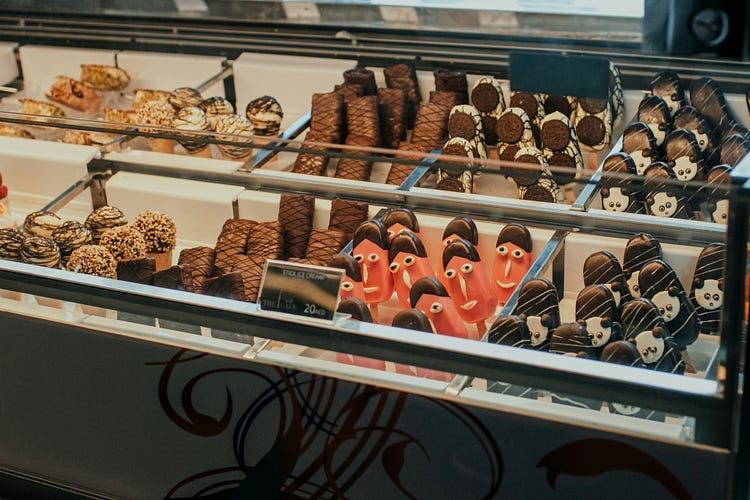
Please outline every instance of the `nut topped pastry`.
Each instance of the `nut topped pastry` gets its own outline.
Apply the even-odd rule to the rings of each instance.
[[[215,121],[211,125],[216,132],[224,134],[231,134],[231,136],[220,136],[216,138],[223,141],[240,142],[244,142],[249,141],[253,133],[253,128],[251,123],[243,116],[233,114],[228,115],[222,115]],[[222,144],[217,144],[218,147],[225,159],[236,160],[246,160],[252,153],[252,148],[244,146],[237,146]],[[245,136],[247,139],[240,137],[231,137],[234,136]]]
[[[0,136],[12,137],[30,139],[35,139],[34,135],[24,129],[16,126],[5,124],[0,124]]]
[[[65,76],[60,75],[56,77],[50,89],[46,94],[47,98],[53,101],[61,103],[79,111],[97,111],[101,106],[101,99],[94,88],[88,84]]]
[[[170,128],[174,126],[175,110],[168,102],[162,101],[148,101],[137,109],[136,118],[136,122],[139,124]],[[164,153],[174,153],[174,141],[166,138],[149,137],[148,142],[152,151]],[[163,133],[162,131],[144,130],[148,132]]]
[[[168,99],[169,104],[178,110],[188,107],[196,106],[200,106],[203,99],[199,91],[191,87],[181,87],[172,91]]]
[[[81,64],[81,80],[98,90],[106,90],[119,91],[125,89],[130,83],[131,79],[129,74],[121,68],[114,66],[90,64]]]
[[[84,245],[88,245],[92,243],[92,231],[80,223],[75,221],[66,221],[52,232],[51,237],[59,247],[63,261],[76,249]]]
[[[133,104],[132,108],[137,109],[146,104],[147,102],[154,101],[168,102],[169,97],[171,96],[171,92],[162,90],[142,89],[137,89],[134,91]]]
[[[32,114],[57,117],[65,117],[66,115],[62,109],[56,105],[51,103],[30,99],[20,99],[21,107],[20,112],[26,114]]]
[[[54,213],[46,211],[38,211],[30,214],[26,217],[23,226],[23,232],[25,236],[37,236],[50,237],[53,231],[63,223],[62,219]]]
[[[174,119],[173,125],[175,129],[182,131],[210,131],[209,123],[204,112],[198,106],[188,106],[180,109]],[[210,157],[209,142],[204,142],[187,140],[188,137],[195,137],[188,134],[181,134],[187,139],[178,141],[190,155]]]
[[[97,276],[114,279],[116,278],[117,263],[107,248],[99,245],[84,245],[77,249],[71,254],[66,266],[66,270]]]
[[[122,211],[115,207],[107,205],[99,208],[92,212],[87,218],[84,225],[91,230],[94,243],[98,243],[102,236],[105,232],[116,227],[127,225],[128,221]]]
[[[35,264],[51,268],[59,268],[61,258],[59,249],[57,245],[52,239],[40,236],[33,236],[25,238],[21,246],[20,253],[20,260],[25,263]]]
[[[20,251],[24,238],[23,234],[18,230],[11,228],[6,228],[4,229],[0,229],[0,259],[11,260],[15,261],[20,259]]]
[[[146,256],[146,244],[143,235],[136,229],[132,227],[123,225],[111,229],[105,232],[99,241],[99,244],[107,248],[111,255],[118,261],[136,259]]]
[[[147,210],[138,214],[132,224],[132,227],[137,230],[143,235],[146,245],[146,252],[150,253],[159,252],[166,252],[173,249],[176,245],[176,225],[173,219],[168,215],[161,212]]]
[[[279,132],[281,123],[283,118],[283,111],[279,103],[274,97],[265,95],[249,102],[245,111],[246,116],[253,126],[256,135],[265,136],[277,136]]]

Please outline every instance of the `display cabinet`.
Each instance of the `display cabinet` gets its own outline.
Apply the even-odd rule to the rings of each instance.
[[[750,156],[742,128],[750,125],[746,100],[748,64],[739,60],[683,59],[641,54],[635,16],[617,13],[606,19],[630,29],[593,42],[579,30],[562,37],[556,14],[513,12],[515,21],[545,26],[546,35],[492,33],[510,14],[495,12],[484,32],[468,34],[456,16],[456,32],[440,34],[421,24],[444,10],[358,6],[364,24],[344,23],[333,5],[315,4],[318,19],[311,23],[299,5],[259,1],[252,20],[239,3],[175,2],[177,13],[167,7],[128,13],[115,6],[94,5],[64,15],[44,13],[39,5],[7,8],[0,37],[20,72],[0,54],[0,69],[10,67],[0,106],[0,124],[28,131],[37,138],[0,137],[0,168],[15,220],[23,227],[25,216],[43,210],[82,224],[98,207],[116,206],[129,222],[147,210],[170,214],[177,228],[176,246],[166,269],[198,247],[220,255],[234,224],[247,224],[245,239],[223,275],[237,274],[244,301],[192,291],[197,267],[186,267],[191,282],[162,273],[156,286],[0,259],[0,333],[2,353],[0,485],[21,495],[183,498],[201,496],[364,498],[550,496],[638,495],[686,498],[741,497],[747,493],[746,402],[743,398],[747,289],[745,282]],[[425,100],[435,88],[435,68],[463,69],[469,90],[484,76],[496,77],[508,102],[523,74],[510,53],[533,57],[543,48],[569,64],[615,62],[622,76],[622,109],[605,147],[583,149],[579,169],[552,166],[541,179],[566,179],[556,203],[519,198],[519,180],[535,168],[495,154],[470,160],[443,153],[444,137],[423,151],[316,138],[313,94],[329,93],[349,68],[370,68],[380,89],[387,87],[384,69],[407,60],[414,62],[415,82]],[[395,316],[416,302],[398,292],[371,303],[362,321],[340,312],[329,321],[270,311],[255,299],[265,260],[242,268],[270,230],[287,250],[301,224],[309,234],[344,234],[321,249],[331,254],[358,254],[354,228],[340,231],[343,206],[377,227],[392,209],[410,209],[416,216],[428,263],[449,290],[444,241],[453,218],[469,218],[476,224],[476,257],[471,268],[491,286],[506,261],[497,259],[498,235],[517,224],[528,229],[528,268],[517,275],[517,287],[484,315],[461,320],[454,331],[426,312],[432,332],[420,331],[415,319],[392,327]],[[593,323],[579,323],[594,253],[627,261],[629,241],[639,232],[654,236],[686,299],[711,279],[724,297],[720,309],[706,306],[713,325],[691,333],[673,322],[675,369],[653,369],[600,361]],[[716,153],[731,166],[722,182],[661,180],[608,170],[606,159],[627,149],[623,136],[650,87],[654,59],[687,82],[708,75],[723,89],[740,137],[736,150]],[[128,71],[132,83],[124,90],[101,92],[102,108],[131,109],[138,89],[196,88],[205,96],[226,97],[240,114],[255,97],[273,94],[285,109],[278,137],[190,130],[189,141],[179,128],[107,120],[103,112],[69,110],[65,118],[22,112],[22,99],[42,99],[59,73],[76,79],[81,64],[115,65]],[[554,353],[502,344],[498,319],[534,316],[548,290],[525,286],[551,284],[559,319],[549,330]],[[634,192],[663,193],[689,205],[687,219],[607,210],[603,194],[624,186]],[[438,189],[442,172],[455,172],[457,163],[472,181],[467,193]],[[709,277],[700,271],[706,248],[724,243],[725,262]],[[637,356],[648,347],[619,309],[624,341]],[[586,332],[586,357],[559,340],[564,327]],[[297,163],[304,157],[325,160],[319,175],[300,174]],[[341,175],[341,164],[365,164],[368,172],[354,179]],[[382,16],[413,16],[417,24],[399,29]],[[713,222],[718,199],[728,204],[726,224]],[[152,139],[171,140],[172,153],[156,152]],[[483,285],[465,279],[464,302]],[[227,146],[253,151],[226,160]],[[207,145],[208,155],[188,154],[193,144]],[[87,144],[70,144],[72,132],[87,135]],[[540,81],[566,80],[565,75],[539,74]],[[95,23],[110,28],[106,35],[93,35]],[[311,293],[307,283],[296,282],[300,296]],[[466,9],[481,23],[489,13]],[[385,27],[368,18],[376,11]],[[406,172],[394,181],[394,167]]]

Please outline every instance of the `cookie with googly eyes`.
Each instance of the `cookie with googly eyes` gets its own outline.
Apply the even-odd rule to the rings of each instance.
[[[505,226],[500,232],[496,241],[495,252],[493,259],[492,280],[492,286],[499,305],[504,305],[508,300],[528,271],[531,265],[532,239],[530,232],[524,225],[512,223]]]
[[[425,314],[433,326],[434,333],[463,338],[468,338],[468,331],[445,287],[434,277],[423,277],[416,281],[412,286],[410,294],[410,305]]]
[[[621,333],[618,321],[619,314],[617,304],[611,290],[604,285],[599,284],[587,286],[580,291],[576,299],[576,308],[575,319],[585,325],[589,336],[593,354],[598,358],[602,348],[610,342],[621,339]]]
[[[478,243],[478,230],[475,223],[471,218],[465,217],[457,217],[450,221],[445,228],[442,235],[442,242],[445,247],[454,239],[464,239],[476,246]]]
[[[610,251],[602,250],[589,255],[586,259],[583,268],[583,277],[585,286],[600,284],[607,286],[613,294],[617,307],[621,307],[621,305],[631,299],[629,290],[620,262]]]
[[[612,212],[645,213],[645,200],[642,192],[631,187],[630,181],[635,175],[635,165],[631,157],[624,153],[615,153],[608,156],[602,164],[602,182],[603,186],[600,191],[600,195],[603,209]]]
[[[702,333],[718,334],[720,326],[721,308],[723,304],[723,290],[726,247],[724,243],[717,242],[708,245],[702,250],[696,263],[690,294],[690,299],[700,319]]]
[[[556,287],[546,278],[535,278],[526,282],[519,291],[518,301],[512,313],[522,318],[526,323],[530,333],[531,343],[531,348],[538,350],[548,350],[551,333],[560,323],[559,300]]]
[[[356,259],[352,255],[346,254],[336,254],[329,263],[328,267],[343,269],[345,274],[340,286],[339,295],[341,300],[354,297],[364,301],[365,297],[361,271],[360,266]]]
[[[711,127],[704,117],[692,106],[686,105],[678,110],[673,117],[673,125],[676,130],[681,129],[687,130],[693,134],[701,151],[712,150],[716,145],[716,141]]]
[[[684,193],[684,191],[669,183],[663,180],[677,179],[672,169],[665,162],[655,162],[646,169],[644,176],[647,178],[644,182],[648,189],[645,200],[648,213],[655,216],[676,218],[683,219],[694,219],[694,214]]]
[[[496,309],[496,301],[484,266],[474,245],[465,240],[459,239],[452,242],[444,248],[442,257],[444,282],[461,318],[465,321],[471,323],[479,323],[494,314]]]
[[[621,310],[621,322],[624,334],[626,340],[633,343],[645,367],[656,370],[677,373],[684,373],[685,366],[677,344],[671,335],[668,327],[657,307],[649,299],[642,298],[629,301]]]
[[[391,240],[402,231],[407,230],[419,236],[420,228],[416,215],[409,208],[393,208],[386,211],[381,220],[387,231],[389,240]]]
[[[634,122],[627,126],[623,133],[622,153],[625,153],[631,157],[635,166],[635,173],[642,175],[650,164],[658,159],[658,150],[654,136],[650,127],[642,122]]]
[[[693,134],[689,131],[683,129],[679,129],[670,133],[665,142],[665,158],[666,162],[673,170],[678,180],[685,181],[701,181],[705,180],[704,162],[700,148]]]
[[[673,72],[665,71],[657,74],[651,82],[651,93],[660,97],[665,101],[672,115],[687,103],[683,86],[677,74]]]
[[[684,348],[694,342],[697,338],[701,329],[701,323],[697,313],[674,270],[665,262],[661,260],[654,260],[643,266],[639,275],[639,284],[643,298],[650,300],[657,308],[664,320],[674,340],[680,348]]]
[[[641,298],[641,292],[638,280],[641,268],[647,263],[662,258],[661,246],[658,240],[648,233],[638,233],[629,239],[625,247],[622,265],[630,293],[633,298]]]
[[[412,283],[425,276],[434,276],[434,272],[428,258],[424,245],[417,235],[409,231],[405,230],[396,235],[390,243],[389,252],[389,269],[392,274],[393,283],[400,305],[404,308],[410,308],[409,298]]]
[[[488,330],[488,342],[498,344],[522,348],[526,348],[530,347],[530,336],[528,328],[525,321],[518,316],[512,315],[498,317],[492,324]]]
[[[718,165],[710,169],[706,177],[706,188],[709,193],[707,200],[707,209],[709,213],[711,221],[726,225],[728,220],[729,210],[729,206],[728,191],[717,189],[718,185],[731,185],[731,176],[732,167],[725,165]]]
[[[734,134],[724,139],[719,147],[720,151],[720,163],[735,167],[740,163],[740,161],[750,153],[750,141],[743,136],[738,134]]]
[[[372,323],[373,319],[370,311],[366,303],[362,300],[355,297],[348,297],[348,298],[341,300],[337,308],[337,312],[350,315],[352,319],[364,322]]]
[[[661,146],[672,128],[672,122],[670,110],[663,98],[655,95],[646,95],[641,101],[638,108],[637,117],[637,121],[645,123],[651,130],[654,136],[657,146]]]
[[[387,301],[393,295],[393,282],[389,268],[388,250],[389,246],[389,240],[387,231],[384,225],[378,220],[370,220],[362,223],[354,233],[352,254],[358,263],[362,274],[365,298],[363,299],[369,304],[377,304]]]

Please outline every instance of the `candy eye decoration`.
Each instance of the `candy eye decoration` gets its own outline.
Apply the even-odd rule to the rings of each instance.
[[[504,245],[502,245],[496,248],[497,253],[502,256],[506,256],[508,253],[508,248]]]
[[[666,202],[665,205],[667,209],[673,208],[672,207],[672,203],[670,202]]]
[[[532,337],[535,339],[539,339],[541,336],[541,332],[537,331],[535,331],[532,333]]]
[[[354,259],[358,262],[362,262],[364,260],[364,256],[360,254],[356,254],[355,256],[354,254]]]
[[[517,259],[520,259],[524,257],[524,253],[523,251],[519,249],[515,249],[512,253],[512,256]]]
[[[598,339],[602,339],[603,337],[603,332],[599,331],[595,333],[595,337]]]
[[[404,259],[404,265],[409,266],[411,266],[416,262],[416,258],[413,256],[409,256]]]
[[[436,314],[442,312],[443,308],[442,304],[435,302],[430,307],[429,311],[432,313]]]
[[[452,269],[445,271],[445,277],[449,279],[453,279],[456,275],[456,271]]]
[[[718,294],[714,294],[713,296],[713,300],[717,301],[721,300],[721,296]]]
[[[460,271],[465,274],[471,273],[473,271],[474,267],[473,265],[469,263],[465,263],[460,267]]]
[[[396,262],[392,263],[391,263],[389,267],[390,272],[394,273],[398,271],[399,267],[399,264]]]
[[[346,282],[346,281],[341,283],[341,290],[345,291],[349,291],[353,290],[354,286],[351,282]]]
[[[631,293],[640,295],[640,289],[639,285],[635,284],[631,286]]]
[[[389,238],[392,238],[394,235],[395,234],[393,230],[389,229],[388,228],[387,233]]]
[[[369,254],[367,258],[369,259],[367,260],[374,263],[379,261],[380,257],[376,254]]]

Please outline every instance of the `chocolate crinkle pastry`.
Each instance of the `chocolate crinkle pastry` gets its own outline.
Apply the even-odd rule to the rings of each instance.
[[[147,248],[143,235],[135,228],[128,226],[119,226],[104,233],[98,244],[106,247],[117,261],[134,259],[146,256]]]
[[[36,236],[51,237],[52,232],[62,224],[63,222],[61,218],[53,212],[45,211],[38,211],[30,214],[26,217],[23,226],[23,232],[25,236]]]
[[[152,284],[153,276],[156,271],[156,261],[154,257],[141,257],[136,259],[124,260],[117,262],[117,277],[119,280],[143,284]]]
[[[114,279],[116,278],[117,264],[114,258],[106,247],[99,245],[83,245],[72,252],[66,266],[67,270],[101,277]]]
[[[331,202],[331,212],[329,222],[328,229],[341,231],[345,234],[347,239],[351,239],[359,225],[368,218],[369,206],[364,203],[336,198]]]
[[[377,92],[377,86],[374,73],[370,70],[365,68],[356,68],[344,71],[343,75],[345,84],[354,84],[362,86],[364,90],[364,95],[375,95]]]
[[[9,228],[0,229],[0,259],[16,261],[20,259],[20,252],[22,244],[25,238],[22,233],[15,229]]]
[[[138,214],[133,222],[132,227],[139,231],[143,235],[146,245],[146,250],[148,253],[159,252],[166,252],[172,249],[176,246],[176,225],[173,219],[168,215],[161,212],[147,210]]]
[[[152,284],[159,287],[190,292],[194,292],[192,273],[189,266],[178,264],[153,274],[152,279]]]
[[[295,195],[282,195],[279,207],[278,219],[283,228],[285,244],[285,255],[293,257],[303,257],[306,249],[311,229],[315,203],[314,197]]]
[[[237,300],[246,300],[243,277],[241,272],[231,272],[206,280],[204,288],[204,294],[219,297]]]
[[[25,238],[20,249],[20,258],[21,262],[38,265],[50,268],[59,268],[61,260],[61,256],[58,246],[52,239],[39,236],[35,236]]]
[[[283,111],[281,106],[275,98],[271,96],[266,95],[250,101],[247,106],[245,112],[247,118],[253,126],[254,134],[262,136],[274,136],[278,135],[283,117]]]
[[[87,218],[84,225],[91,230],[94,243],[98,243],[104,233],[109,230],[115,227],[124,226],[128,224],[127,219],[121,210],[115,207],[107,205],[94,210]]]

